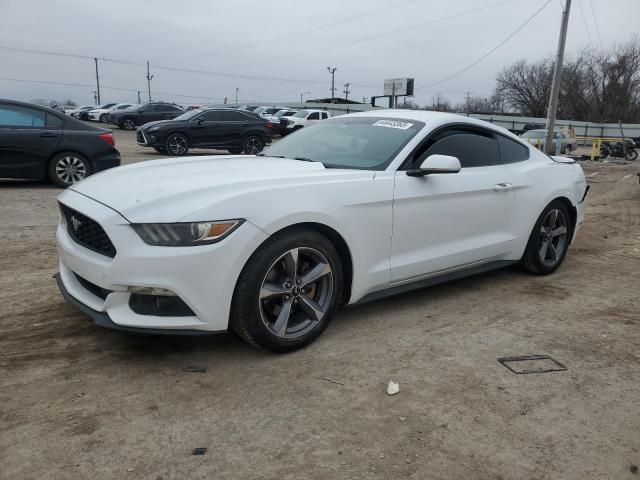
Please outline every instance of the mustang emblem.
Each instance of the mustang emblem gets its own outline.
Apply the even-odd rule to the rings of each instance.
[[[72,226],[75,232],[76,230],[76,233],[82,224],[82,222],[74,216],[72,216],[71,219]]]

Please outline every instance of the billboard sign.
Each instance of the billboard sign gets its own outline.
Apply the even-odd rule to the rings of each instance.
[[[400,96],[412,96],[414,88],[414,78],[396,78],[394,79],[389,79],[384,81],[384,94],[389,96],[393,95]]]

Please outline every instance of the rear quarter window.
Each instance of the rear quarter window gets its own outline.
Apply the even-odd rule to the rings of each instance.
[[[510,139],[501,135],[497,135],[499,146],[501,163],[504,164],[520,162],[529,159],[529,149],[525,146],[518,142]]]

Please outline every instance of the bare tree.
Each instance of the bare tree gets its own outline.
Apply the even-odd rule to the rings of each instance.
[[[433,111],[446,112],[452,112],[453,110],[451,102],[447,99],[440,93],[437,93],[435,97],[432,97],[432,103],[430,107],[426,108]]]
[[[497,77],[496,93],[503,99],[506,105],[527,116],[544,117],[546,112],[551,86],[552,62],[548,59],[531,65],[524,59],[516,62],[499,73]]]
[[[457,104],[454,108],[455,112],[486,114],[497,114],[505,112],[505,105],[501,96],[497,94],[494,94],[489,97],[475,96],[468,96],[463,103]]]

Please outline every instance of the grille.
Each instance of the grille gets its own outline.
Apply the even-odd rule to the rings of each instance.
[[[66,219],[68,232],[74,241],[83,246],[95,252],[113,258],[117,251],[106,233],[98,223],[86,216],[60,203],[61,210]]]

